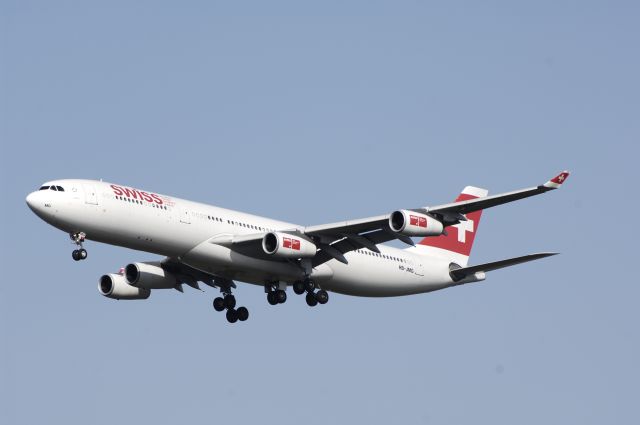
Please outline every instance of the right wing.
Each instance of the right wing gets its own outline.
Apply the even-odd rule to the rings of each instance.
[[[389,226],[389,214],[341,222],[306,227],[300,232],[318,241],[319,252],[313,260],[313,265],[316,266],[332,259],[346,263],[344,253],[358,249],[366,248],[379,253],[379,251],[375,245],[396,239],[400,240],[410,245],[414,245],[412,238],[393,232]],[[429,215],[441,221],[445,227],[457,224],[468,219],[464,215],[474,211],[481,210],[540,194],[559,188],[569,175],[569,171],[564,171],[543,184],[535,187],[484,197],[431,207],[425,207],[411,210]]]
[[[376,245],[393,240],[400,240],[409,245],[414,245],[413,240],[409,237],[393,231],[388,224],[391,213],[377,216],[333,223],[281,230],[281,232],[297,236],[312,241],[318,248],[316,255],[312,259],[312,266],[315,267],[328,261],[335,259],[346,264],[345,253],[364,248],[380,253]],[[465,214],[536,195],[559,188],[568,176],[568,172],[564,171],[542,185],[535,187],[491,196],[478,198],[432,207],[415,208],[410,210],[428,215],[442,222],[445,227],[457,224],[467,220]],[[277,260],[263,252],[261,242],[265,232],[247,235],[223,235],[212,238],[209,242],[227,246],[239,252],[259,258],[277,261],[291,261],[289,260]]]
[[[544,193],[551,190],[558,189],[568,177],[570,173],[567,171],[563,171],[554,178],[539,186],[495,195],[431,207],[425,207],[420,211],[442,217],[445,223],[457,224],[461,221],[467,221],[462,215],[472,212],[489,208],[533,196]]]

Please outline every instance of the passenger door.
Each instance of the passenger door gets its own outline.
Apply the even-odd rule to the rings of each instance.
[[[179,206],[178,211],[179,209],[180,218],[180,222],[185,224],[189,224],[191,223],[188,209],[182,206]]]
[[[91,184],[83,184],[83,187],[85,195],[85,203],[88,204],[97,205],[98,203],[98,199],[96,191],[95,186]]]

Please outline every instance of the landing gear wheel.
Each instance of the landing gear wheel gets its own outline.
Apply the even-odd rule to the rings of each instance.
[[[325,304],[328,302],[329,298],[328,292],[324,290],[320,290],[316,293],[315,294],[315,298],[319,304]]]
[[[226,317],[229,323],[234,323],[238,321],[239,317],[238,318],[238,313],[237,311],[233,309],[229,309],[228,311],[227,309]]]
[[[283,290],[277,290],[276,292],[275,290],[275,295],[277,302],[281,304],[286,302],[287,298],[287,295],[285,291]]]
[[[300,295],[304,293],[305,291],[305,287],[304,282],[300,281],[296,281],[293,285],[293,291],[298,295]]]
[[[245,321],[247,320],[249,316],[249,312],[247,308],[245,307],[239,307],[236,311],[237,316],[239,321]]]
[[[276,296],[275,292],[269,292],[267,295],[267,300],[270,305],[276,305],[278,304],[278,300]]]
[[[224,303],[225,307],[229,310],[233,310],[235,308],[236,304],[236,300],[234,296],[230,294],[224,296]]]
[[[83,260],[87,258],[87,251],[83,247],[83,242],[85,241],[86,235],[84,232],[79,232],[75,233],[70,233],[70,237],[74,244],[80,248],[75,250],[72,253],[72,258],[76,261]]]
[[[220,312],[224,310],[226,308],[224,299],[222,297],[218,297],[213,300],[213,307],[216,311]]]
[[[315,284],[312,280],[308,279],[304,281],[304,287],[307,292],[312,293],[315,289]]]
[[[310,292],[305,296],[307,304],[311,307],[315,306],[319,303],[318,302],[315,297],[314,293]]]

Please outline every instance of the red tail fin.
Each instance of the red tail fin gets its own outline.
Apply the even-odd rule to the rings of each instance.
[[[454,257],[462,256],[466,260],[468,260],[477,231],[482,213],[482,210],[473,212],[466,214],[467,221],[463,221],[454,226],[450,226],[446,228],[447,234],[435,237],[427,237],[418,243],[426,247],[431,247],[455,253]],[[487,196],[488,190],[471,186],[467,186],[455,200],[457,202]]]

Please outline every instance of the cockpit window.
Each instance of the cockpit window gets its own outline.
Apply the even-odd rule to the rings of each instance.
[[[63,192],[65,191],[63,187],[62,186],[52,185],[50,186],[41,186],[39,190],[50,190]]]

